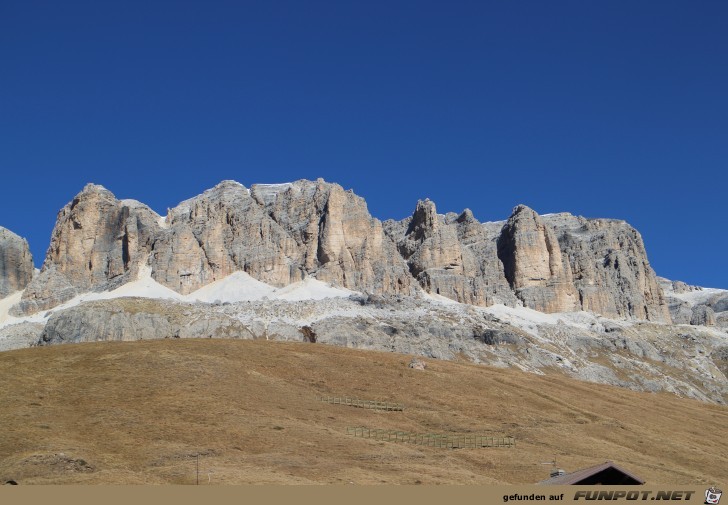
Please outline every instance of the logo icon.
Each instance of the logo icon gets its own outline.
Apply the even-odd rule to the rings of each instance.
[[[711,487],[705,491],[705,503],[711,505],[718,505],[722,494],[722,490],[718,489],[715,487]]]

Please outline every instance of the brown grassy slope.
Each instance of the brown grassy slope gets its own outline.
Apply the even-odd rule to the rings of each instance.
[[[479,483],[533,483],[547,477],[551,467],[539,464],[554,459],[568,471],[612,459],[653,484],[702,483],[728,481],[728,408],[666,395],[641,393],[567,379],[560,375],[542,376],[463,363],[428,360],[427,371],[408,369],[409,356],[309,344],[230,340],[164,340],[70,345],[0,352],[0,478],[29,483],[195,483],[195,454],[200,453],[200,483]],[[512,449],[441,449],[347,437],[346,427],[360,425],[424,433],[473,431],[516,436],[517,446]],[[319,393],[404,402],[405,412],[380,412],[317,402]]]

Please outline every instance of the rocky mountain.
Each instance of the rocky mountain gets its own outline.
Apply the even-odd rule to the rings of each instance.
[[[662,278],[658,278],[666,299],[673,323],[710,326],[716,326],[728,329],[728,291],[725,290],[692,286],[680,281],[672,281]]]
[[[577,308],[611,317],[623,317],[670,323],[669,311],[657,278],[648,261],[645,247],[640,233],[624,221],[608,219],[588,219],[564,213],[543,217],[545,223],[553,229],[558,239],[562,254],[567,260],[573,283],[578,295]]]
[[[498,241],[498,256],[503,263],[505,274],[511,286],[526,306],[543,312],[569,312],[581,307],[577,302],[576,290],[570,264],[566,255],[562,255],[560,244],[553,229],[545,224],[538,214],[528,207],[521,205],[514,209],[513,213],[504,226]]]
[[[433,202],[419,202],[412,217],[399,222],[389,221],[384,224],[387,234],[395,241],[413,276],[427,292],[441,295],[463,303],[487,306],[499,303],[510,306],[522,305],[546,313],[584,310],[611,317],[643,319],[653,321],[670,322],[670,315],[655,274],[649,264],[644,244],[638,232],[624,221],[582,218],[565,213],[542,217],[526,206],[517,206],[506,222],[479,223],[468,209],[460,214],[437,215]]]
[[[21,302],[12,310],[16,315],[30,314],[56,306],[85,291],[112,289],[134,278],[142,261],[146,261],[155,238],[158,216],[148,207],[129,201],[122,202],[116,199],[113,194],[101,186],[89,184],[75,198],[59,211],[41,271],[30,283],[24,291]]]
[[[494,225],[479,223],[468,209],[459,215],[449,214],[445,216],[437,214],[435,204],[429,200],[419,201],[412,216],[400,222],[390,221],[385,222],[385,233],[394,241],[412,276],[426,292],[443,296],[462,303],[484,306],[499,304],[515,306],[519,303],[509,285],[496,252],[496,241],[503,223]]]
[[[152,275],[159,283],[185,294],[241,269],[262,282],[277,286],[284,286],[301,280],[308,276],[343,287],[380,293],[410,293],[410,280],[391,244],[385,240],[380,222],[370,216],[364,200],[336,185],[320,181],[277,185],[253,185],[250,190],[237,183],[225,182],[171,210],[165,221],[167,229],[161,232],[152,252]]]
[[[17,291],[23,290],[31,281],[34,273],[34,265],[27,241],[19,236],[0,226],[0,299],[5,297]]]
[[[226,181],[196,197],[181,203],[162,218],[145,205],[133,200],[119,200],[103,187],[90,184],[60,211],[40,275],[31,282],[13,313],[17,315],[27,315],[56,306],[85,291],[108,291],[136,278],[140,268],[150,266],[152,277],[161,284],[184,295],[236,271],[244,271],[259,280],[275,286],[283,286],[310,276],[347,288],[376,293],[411,293],[411,279],[393,244],[384,235],[381,223],[370,216],[364,200],[339,186],[318,180],[278,185],[253,185],[250,190],[235,182]]]
[[[418,201],[411,217],[382,223],[370,215],[362,198],[336,184],[304,180],[286,184],[245,186],[228,180],[160,215],[136,200],[120,200],[103,187],[89,184],[60,211],[41,271],[35,274],[26,241],[0,228],[0,350],[72,342],[196,337],[295,340],[410,353],[445,359],[462,359],[499,366],[512,366],[539,373],[547,369],[579,378],[643,390],[664,391],[722,403],[728,401],[728,291],[699,288],[655,277],[639,233],[622,220],[583,218],[564,213],[541,216],[526,206],[518,205],[506,221],[479,222],[471,212],[439,214],[433,201]]]
[[[250,189],[228,180],[170,210],[164,219],[135,200],[120,200],[101,186],[89,185],[60,211],[40,275],[29,284],[13,314],[28,315],[58,305],[85,291],[111,290],[136,278],[141,267],[149,267],[155,281],[183,295],[240,270],[272,286],[284,286],[310,276],[348,289],[377,294],[412,294],[417,285],[426,291],[464,303],[486,306],[501,303],[510,306],[520,305],[547,313],[581,310],[617,317],[669,321],[669,312],[638,232],[622,221],[590,220],[565,214],[543,218],[526,206],[517,206],[506,223],[479,223],[468,209],[459,215],[439,216],[432,201],[419,202],[411,218],[399,222],[389,221],[383,225],[369,214],[363,199],[335,184],[317,180],[278,185],[253,185]]]

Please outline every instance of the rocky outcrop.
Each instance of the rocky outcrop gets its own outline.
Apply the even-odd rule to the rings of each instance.
[[[156,281],[182,294],[187,294],[207,284],[242,269],[260,280],[276,285],[287,284],[291,275],[288,260],[296,246],[286,235],[266,214],[263,207],[252,198],[248,189],[233,181],[226,181],[200,195],[184,202],[169,211],[165,221],[166,229],[160,231],[151,259],[152,275]]]
[[[674,292],[680,294],[694,291],[695,287],[687,284],[681,281],[675,281],[671,283],[671,287]]]
[[[0,327],[0,351],[2,351],[25,348],[36,345],[44,328],[44,323],[23,322],[7,326]]]
[[[544,312],[584,310],[615,317],[670,321],[668,306],[648,261],[640,234],[623,221],[580,218],[566,213],[541,217],[527,206],[517,206],[507,222],[479,223],[468,209],[459,214],[438,215],[433,201],[420,201],[411,217],[399,222],[387,221],[384,225],[370,215],[363,199],[335,184],[303,180],[288,184],[244,186],[227,180],[202,194],[181,203],[162,218],[140,202],[117,199],[103,187],[90,184],[60,211],[41,273],[26,287],[21,303],[12,310],[15,315],[28,314],[53,307],[83,292],[113,289],[148,272],[158,282],[184,295],[240,270],[278,288],[309,277],[357,291],[379,294],[412,294],[419,288],[470,305],[521,305]]]
[[[120,298],[112,300],[91,302],[57,312],[51,316],[38,341],[39,345],[101,341],[120,341],[168,338],[252,338],[252,334],[247,327],[232,317],[189,304],[179,304],[161,300],[137,298]]]
[[[0,226],[0,299],[23,289],[31,282],[34,272],[34,265],[27,241],[19,236]]]
[[[400,222],[390,221],[385,222],[385,231],[397,244],[399,252],[407,263],[410,272],[424,290],[430,293],[447,297],[462,303],[484,306],[499,304],[515,306],[518,302],[503,273],[503,267],[497,255],[496,240],[500,232],[501,224],[479,223],[468,208],[460,214],[438,215],[433,201],[419,201],[412,216]]]
[[[171,210],[167,218],[168,229],[163,230],[152,254],[152,275],[159,283],[185,294],[238,270],[242,270],[258,280],[280,287],[309,277],[354,290],[377,293],[411,293],[411,279],[393,244],[384,235],[381,223],[370,216],[363,199],[337,185],[318,180],[278,185],[253,185],[250,190],[235,182],[227,181]]]
[[[88,185],[59,214],[41,273],[26,289],[21,302],[12,310],[15,315],[29,314],[55,306],[83,292],[109,290],[137,278],[147,267],[156,281],[182,294],[186,294],[239,270],[273,286],[284,286],[310,276],[335,285],[364,292],[411,294],[411,278],[395,246],[384,234],[381,223],[370,216],[364,200],[339,186],[319,180],[280,185],[254,185],[250,190],[233,181],[226,181],[196,197],[181,203],[162,218],[146,206],[133,200],[117,200],[112,193],[100,186]]]
[[[726,290],[689,285],[680,281],[673,281],[663,278],[658,278],[667,302],[673,324],[687,324],[709,326],[716,326],[728,329],[728,291]]]
[[[498,240],[498,256],[503,263],[505,275],[516,294],[523,302],[525,306],[543,312],[566,312],[575,310],[579,307],[568,257],[562,256],[559,243],[553,230],[544,223],[535,211],[523,205],[516,207],[504,227]]]
[[[146,206],[133,200],[118,201],[112,193],[101,186],[90,184],[59,212],[45,260],[40,273],[28,286],[19,305],[12,312],[17,315],[28,314],[53,307],[87,291],[113,289],[135,278],[151,252],[159,227],[159,216]]]
[[[612,317],[670,321],[670,315],[659,284],[649,264],[641,237],[634,229],[622,221],[587,219],[566,214],[551,215],[542,217],[526,206],[517,206],[507,222],[479,223],[468,209],[460,214],[438,215],[433,202],[427,200],[419,202],[412,217],[399,222],[385,221],[385,231],[395,241],[413,276],[427,292],[444,296],[460,302],[485,306],[501,303],[510,306],[522,305],[542,312],[590,311]]]
[[[692,309],[689,303],[675,298],[667,298],[668,307],[671,319],[673,324],[690,324],[693,314]]]
[[[728,379],[728,347],[721,347],[716,349],[712,352],[710,356],[712,360],[723,375]]]
[[[624,221],[605,219],[588,219],[563,213],[543,217],[544,223],[552,228],[558,240],[562,256],[567,259],[579,301],[577,306],[581,309],[611,317],[632,318],[662,322],[670,322],[670,315],[657,278],[649,263],[643,241],[639,233]]]
[[[716,324],[716,320],[715,313],[712,308],[706,305],[698,305],[693,307],[690,321],[690,325],[714,326]]]

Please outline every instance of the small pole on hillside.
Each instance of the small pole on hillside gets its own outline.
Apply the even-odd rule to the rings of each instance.
[[[199,485],[199,453],[197,453],[196,458],[196,485]]]

